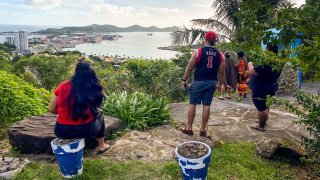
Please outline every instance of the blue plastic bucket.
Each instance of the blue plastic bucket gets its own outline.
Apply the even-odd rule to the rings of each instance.
[[[82,174],[83,166],[83,149],[85,145],[85,143],[84,139],[78,139],[66,140],[66,142],[60,142],[64,140],[59,138],[55,138],[51,143],[52,150],[56,157],[61,171],[64,178],[71,178],[76,176]]]
[[[189,141],[179,144],[175,149],[175,153],[178,164],[179,164],[183,179],[184,180],[205,180],[207,176],[208,170],[209,165],[211,157],[211,149],[207,144],[197,141]],[[208,153],[204,156],[200,158],[195,159],[185,158],[178,154],[178,148],[183,145],[188,143],[198,143],[202,144],[208,149]]]

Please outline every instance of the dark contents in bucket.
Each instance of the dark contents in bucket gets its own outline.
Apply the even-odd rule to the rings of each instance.
[[[54,140],[53,143],[55,145],[63,145],[68,144],[77,140],[79,139],[64,139],[58,138]]]
[[[183,157],[193,159],[204,157],[208,152],[208,148],[204,145],[199,143],[195,143],[191,142],[193,143],[187,143],[182,145],[178,147],[178,154],[182,156]]]

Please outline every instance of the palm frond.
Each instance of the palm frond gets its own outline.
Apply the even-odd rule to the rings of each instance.
[[[228,26],[221,22],[215,19],[211,18],[207,19],[193,19],[192,21],[194,26],[198,26],[205,27],[205,28],[215,30],[215,31],[223,33],[229,36],[232,34],[232,30]]]
[[[240,9],[240,5],[242,1],[238,0],[214,0],[212,6],[212,8],[216,9],[215,19],[219,20],[219,21],[228,25],[238,25],[237,18],[235,15]]]
[[[195,43],[199,44],[203,42],[204,40],[204,36],[207,31],[203,30],[204,29],[189,28],[183,27],[185,28],[181,31],[178,31],[171,33],[172,43],[174,45],[191,45]],[[230,38],[228,36],[220,34],[218,34],[218,40],[223,41],[226,39],[230,40]]]
[[[231,29],[236,29],[240,24],[239,20],[236,15],[236,13],[240,11],[241,3],[246,0],[214,0],[212,4],[212,8],[217,10],[216,11],[214,18],[215,19],[228,26],[232,26]],[[262,2],[262,3],[266,5],[270,5],[275,6],[280,9],[287,6],[294,1],[290,0],[266,0]]]
[[[199,41],[204,38],[205,31],[201,29],[191,28],[190,29],[185,27],[184,27],[182,31],[176,31],[172,33],[171,32],[172,44],[175,45],[190,45],[197,41],[197,40]]]

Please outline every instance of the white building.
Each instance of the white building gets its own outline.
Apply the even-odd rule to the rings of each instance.
[[[16,45],[16,41],[15,43],[16,39],[16,37],[14,36],[8,36],[6,37],[5,38],[5,42],[6,42],[12,45]]]
[[[15,44],[17,48],[17,51],[20,52],[28,49],[28,36],[26,31],[19,31],[16,36],[16,41],[15,41],[16,43]]]

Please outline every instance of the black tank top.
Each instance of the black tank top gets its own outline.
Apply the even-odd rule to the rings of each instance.
[[[222,59],[222,55],[217,49],[213,47],[206,46],[202,48],[199,48],[198,50],[198,54],[196,67],[194,76],[194,80],[197,81],[217,80],[217,75],[220,63],[221,63]]]

